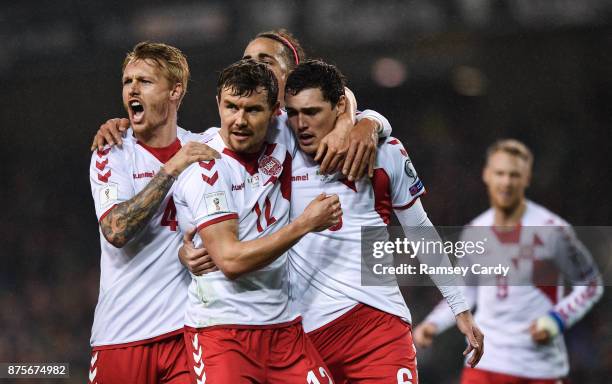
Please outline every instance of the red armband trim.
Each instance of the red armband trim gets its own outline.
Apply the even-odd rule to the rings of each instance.
[[[203,223],[198,226],[197,229],[198,232],[202,229],[208,226],[222,222],[228,220],[234,219],[238,219],[239,218],[237,213],[230,213],[232,214],[227,214]]]
[[[110,212],[111,210],[117,206],[117,204],[115,204],[111,207],[101,215],[98,222],[100,223]]]

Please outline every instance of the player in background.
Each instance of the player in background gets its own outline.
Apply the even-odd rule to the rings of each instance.
[[[188,383],[190,379],[183,340],[183,315],[186,302],[189,275],[175,258],[181,239],[177,226],[172,191],[176,178],[191,162],[214,159],[220,155],[206,145],[192,142],[201,138],[177,127],[177,111],[187,89],[189,70],[187,61],[179,49],[163,44],[146,42],[137,44],[124,60],[122,70],[123,100],[132,128],[124,140],[122,147],[106,147],[93,153],[90,168],[90,182],[100,228],[101,262],[100,290],[92,327],[91,344],[93,349],[89,377],[90,383]]]
[[[321,192],[338,195],[344,208],[341,223],[327,230],[307,235],[289,251],[292,298],[298,312],[302,314],[305,329],[331,370],[336,383],[417,383],[416,357],[411,332],[411,316],[397,285],[362,286],[361,281],[361,229],[367,226],[385,227],[393,211],[407,232],[419,227],[432,227],[419,198],[425,191],[402,144],[397,139],[390,137],[381,141],[372,178],[351,181],[341,174],[329,176],[321,174],[319,165],[314,159],[320,140],[334,128],[334,122],[346,106],[344,78],[337,68],[321,61],[313,60],[301,64],[289,75],[286,85],[286,105],[289,122],[298,139],[300,149],[294,162],[292,219],[303,211],[307,202]],[[438,279],[437,284],[456,317],[458,327],[469,340],[468,353],[474,350],[470,363],[476,365],[482,353],[483,339],[459,290],[453,280]],[[447,257],[444,264],[451,265]]]
[[[381,115],[374,111],[368,110],[357,112],[360,118],[355,125],[356,101],[350,90],[346,89],[349,101],[345,113],[341,114],[337,120],[336,127],[332,133],[321,140],[316,157],[321,164],[321,171],[326,173],[341,169],[350,180],[360,179],[367,171],[371,177],[376,153],[376,144],[379,136],[385,137],[390,135],[388,121]],[[276,76],[279,86],[279,94],[278,98],[281,104],[279,115],[284,117],[284,84],[289,73],[297,64],[305,59],[304,51],[299,42],[294,36],[284,29],[261,32],[247,44],[242,58],[251,59],[266,64]],[[122,134],[129,128],[129,120],[114,118],[102,125],[94,138],[91,149],[100,149],[106,144],[122,144]]]
[[[602,295],[603,289],[598,271],[588,251],[579,241],[568,223],[555,214],[525,198],[525,191],[530,183],[533,159],[531,151],[522,143],[516,140],[508,139],[495,142],[487,151],[486,163],[483,173],[483,181],[487,187],[491,208],[474,219],[464,231],[464,238],[488,236],[487,256],[510,261],[515,278],[513,283],[501,278],[496,286],[481,285],[465,286],[466,297],[472,307],[476,306],[476,321],[488,337],[487,352],[482,359],[478,368],[465,367],[462,377],[462,384],[556,384],[564,381],[569,371],[569,364],[562,333],[586,314]],[[452,320],[451,314],[438,305],[415,330],[415,342],[422,347],[429,346],[435,336],[448,328]],[[536,277],[542,270],[553,271],[555,267],[570,279],[573,287],[570,294],[563,298],[563,283],[555,279],[547,284]]]
[[[275,117],[279,107],[276,77],[266,65],[250,60],[242,60],[221,71],[217,87],[217,99],[222,128],[206,143],[222,154],[221,159],[192,165],[180,176],[174,194],[181,227],[185,229],[197,227],[198,233],[219,271],[193,277],[189,290],[189,300],[186,316],[186,340],[196,382],[214,383],[305,383],[313,379],[329,379],[328,370],[303,330],[300,317],[290,310],[286,252],[308,232],[319,231],[338,224],[342,213],[337,196],[317,194],[299,216],[290,222],[292,160],[297,152],[297,146],[291,132]]]

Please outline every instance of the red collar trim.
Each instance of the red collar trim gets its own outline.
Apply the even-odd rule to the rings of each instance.
[[[168,146],[159,148],[149,146],[139,141],[136,142],[149,152],[162,163],[166,164],[165,163],[171,158],[181,149],[181,145],[180,141],[177,137],[174,142]]]
[[[237,153],[225,147],[222,153],[227,155],[233,158],[246,168],[247,172],[251,175],[257,174],[258,170],[258,160],[260,155],[262,151],[256,153],[246,154]]]
[[[272,144],[265,142],[262,150],[256,153],[246,154],[237,153],[233,151],[226,147],[222,152],[222,153],[227,155],[233,158],[246,168],[247,171],[251,176],[257,173],[259,168],[259,158],[263,153],[266,155],[271,155],[274,150],[276,146],[276,143],[272,143]]]
[[[492,225],[492,229],[499,241],[503,244],[514,244],[519,243],[520,239],[521,229],[521,223],[518,223],[515,227],[510,230],[500,230],[493,226]]]

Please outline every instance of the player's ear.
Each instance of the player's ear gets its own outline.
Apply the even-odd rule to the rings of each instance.
[[[336,116],[343,114],[346,111],[347,99],[345,95],[341,95],[336,105],[337,110],[336,111]]]
[[[482,180],[484,184],[488,185],[488,166],[486,163],[482,171]]]
[[[526,176],[526,187],[529,187],[531,182],[531,177],[532,173],[530,168]]]
[[[176,82],[174,86],[170,92],[170,96],[171,100],[179,102],[183,94],[183,84],[179,82]]]

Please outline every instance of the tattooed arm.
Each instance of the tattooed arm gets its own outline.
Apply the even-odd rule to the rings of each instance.
[[[121,248],[143,229],[157,211],[177,177],[185,169],[193,162],[210,160],[221,157],[215,150],[202,143],[189,142],[180,149],[160,170],[144,188],[130,199],[117,204],[100,219],[101,231],[107,241],[116,247]],[[113,174],[109,171],[109,177]]]
[[[101,231],[107,241],[116,247],[121,248],[139,232],[151,219],[157,210],[167,194],[175,180],[173,176],[169,174],[162,168],[153,178],[146,187],[131,199],[115,206],[111,210],[100,222]]]

